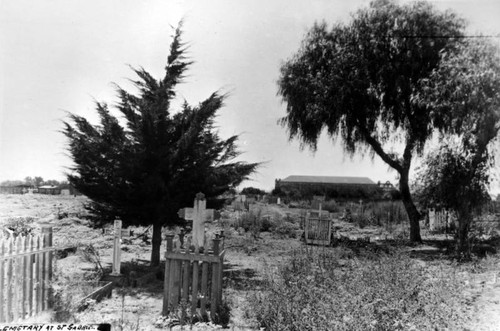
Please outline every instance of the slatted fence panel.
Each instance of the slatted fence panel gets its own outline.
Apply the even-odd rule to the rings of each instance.
[[[35,236],[0,237],[0,323],[16,322],[26,318],[34,316],[44,310],[51,308],[51,296],[50,283],[52,279],[52,262],[53,258],[52,237],[52,227],[43,227],[41,236]]]
[[[323,213],[321,211],[317,212],[308,212],[306,216],[304,228],[305,234],[305,238],[306,244],[326,245],[330,245],[331,237],[331,225],[332,221],[329,215]]]
[[[217,235],[213,242],[212,250],[206,249],[201,252],[197,250],[189,250],[189,243],[185,244],[188,249],[175,249],[173,243],[173,236],[167,236],[167,246],[165,272],[163,308],[162,314],[166,316],[171,312],[175,312],[183,304],[181,308],[191,312],[192,317],[198,314],[207,319],[209,310],[212,321],[222,302],[222,278],[224,250],[221,246],[221,238]]]

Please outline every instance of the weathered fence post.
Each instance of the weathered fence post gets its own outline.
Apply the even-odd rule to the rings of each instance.
[[[29,267],[28,267],[30,260],[28,254],[25,254],[23,258],[23,268],[22,266],[23,273],[22,277],[23,281],[22,296],[22,318],[25,318],[27,311],[29,315],[28,302],[29,284],[31,276],[28,279],[28,273]],[[27,253],[29,248],[29,240],[27,235],[23,239],[23,253]]]
[[[0,243],[0,258],[1,256],[0,265],[0,323],[1,323],[5,322],[4,307],[4,292],[5,288],[4,283],[4,258],[3,260],[4,252],[4,244],[3,237]]]
[[[218,305],[220,304],[219,299],[219,270],[220,264],[213,264],[212,271],[212,281],[211,288],[212,292],[211,294],[210,313],[211,319],[214,320],[215,315],[217,311]],[[218,257],[219,253],[219,247],[221,239],[217,233],[216,236],[213,240],[213,255]]]
[[[170,309],[170,281],[171,283],[170,275],[172,267],[173,261],[167,258],[166,259],[165,265],[164,284],[164,291],[163,306],[162,315],[164,316],[168,315],[168,313]],[[173,251],[173,241],[174,235],[170,234],[166,236],[167,244],[167,253]]]
[[[28,268],[29,281],[28,288],[28,316],[33,316],[34,314],[33,307],[34,307],[33,303],[34,295],[34,288],[35,290],[34,284],[36,280],[33,274],[34,272],[33,264],[35,263],[35,257],[33,253],[29,255]],[[30,252],[32,252],[36,249],[34,240],[33,236],[30,236],[29,241]]]
[[[111,276],[121,276],[120,270],[121,266],[121,234],[122,222],[119,218],[114,221],[114,234],[113,257],[113,263]]]
[[[51,288],[52,274],[52,270],[53,250],[48,251],[43,254],[47,257],[44,258],[46,265],[44,266],[45,272],[43,276],[44,280],[44,284],[45,294],[43,301],[43,309],[52,308],[52,292]],[[53,243],[53,231],[52,227],[42,227],[43,244],[44,248],[51,248]]]

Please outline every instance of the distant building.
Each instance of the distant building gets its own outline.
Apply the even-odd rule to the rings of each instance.
[[[29,192],[29,191],[32,187],[29,185],[15,185],[13,186],[0,186],[0,193],[5,194],[24,194]]]
[[[61,193],[61,188],[60,188],[56,186],[49,185],[46,185],[38,187],[38,192],[39,194],[56,195],[60,195]]]
[[[292,198],[311,199],[315,196],[323,196],[330,199],[369,199],[381,197],[381,189],[377,184],[367,177],[351,177],[329,176],[298,176],[294,175],[281,180],[279,179],[275,181],[275,188],[274,192],[280,195],[284,195]]]

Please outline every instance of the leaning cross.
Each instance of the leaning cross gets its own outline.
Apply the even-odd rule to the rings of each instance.
[[[195,199],[193,208],[186,208],[180,209],[178,215],[186,220],[193,220],[192,233],[192,244],[196,247],[194,248],[204,247],[205,227],[205,221],[209,220],[213,220],[214,210],[212,209],[206,209],[206,201],[204,193],[197,193]]]

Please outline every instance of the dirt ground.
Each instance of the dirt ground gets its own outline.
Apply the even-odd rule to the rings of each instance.
[[[134,235],[122,241],[122,271],[124,275],[114,288],[112,296],[98,303],[90,302],[84,311],[65,315],[63,307],[70,307],[85,292],[83,284],[95,282],[102,273],[107,274],[111,273],[113,237],[99,229],[92,229],[84,218],[83,204],[87,201],[85,197],[33,195],[0,195],[0,224],[4,225],[15,219],[24,218],[33,224],[36,233],[42,225],[53,225],[54,245],[58,247],[78,246],[77,251],[59,255],[55,267],[55,293],[67,293],[59,297],[59,312],[46,312],[32,321],[47,322],[68,318],[77,323],[110,323],[118,330],[147,330],[164,329],[172,325],[160,318],[163,298],[162,291],[163,286],[161,269],[152,272],[148,267],[151,251],[149,242],[137,236],[145,232],[147,228],[132,228]],[[241,234],[234,230],[226,234],[225,250],[224,295],[231,309],[230,330],[258,330],[256,323],[250,317],[246,303],[249,293],[257,289],[263,278],[282,263],[291,250],[306,247],[298,238],[280,238],[270,233],[264,232],[257,237],[247,234]],[[477,274],[471,281],[477,283],[476,299],[472,307],[478,316],[466,330],[500,330],[500,266],[497,258],[490,258],[492,266],[485,274]],[[369,236],[371,240],[391,240],[393,236],[380,227],[366,227],[361,229],[350,223],[335,221],[335,227],[338,234],[351,239]],[[425,264],[428,256],[439,253],[443,248],[436,244],[441,238],[432,237],[423,230],[424,245],[407,249]],[[184,329],[203,330],[220,329],[219,325],[199,324],[194,327]],[[220,231],[223,227],[218,221],[209,226],[209,233]],[[272,207],[274,212],[293,214],[300,211]],[[137,287],[130,286],[132,278],[140,280]],[[170,329],[183,329],[180,325]]]

